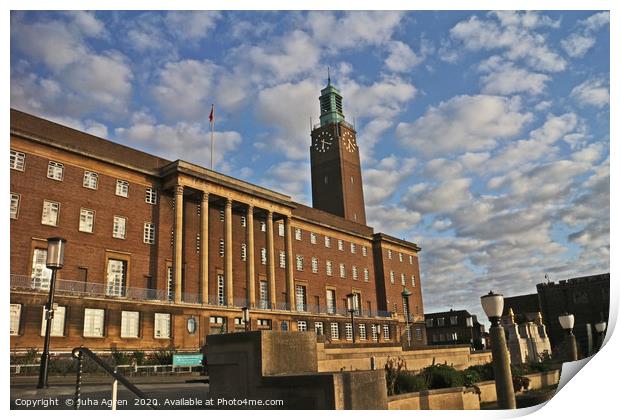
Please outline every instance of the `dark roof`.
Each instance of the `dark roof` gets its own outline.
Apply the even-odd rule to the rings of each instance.
[[[540,307],[539,303],[538,294],[529,294],[527,295],[521,295],[510,297],[504,297],[504,305],[503,316],[507,315],[509,310],[512,308],[514,315],[524,315],[530,313],[535,313],[540,312]]]
[[[437,317],[442,316],[463,316],[467,317],[472,316],[467,310],[452,310],[448,311],[431,313],[425,313],[425,318]]]
[[[599,274],[577,277],[565,280],[561,280],[557,283],[553,282],[545,283],[541,283],[537,284],[537,288],[550,287],[560,287],[568,285],[578,285],[586,283],[603,282],[609,283],[610,279],[610,273],[603,273]]]
[[[318,209],[313,208],[299,203],[295,203],[295,207],[292,211],[293,216],[298,218],[305,219],[313,223],[322,223],[332,228],[336,225],[341,229],[349,232],[367,237],[371,237],[373,234],[373,228],[368,226],[357,223]]]

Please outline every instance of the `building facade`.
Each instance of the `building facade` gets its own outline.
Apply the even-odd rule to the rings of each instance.
[[[510,308],[507,315],[502,317],[501,321],[505,331],[506,338],[511,360],[511,364],[520,364],[528,362],[536,363],[543,361],[552,356],[551,344],[547,335],[545,326],[542,319],[542,316],[539,311],[532,321],[517,322],[513,311]]]
[[[485,348],[483,338],[485,331],[484,325],[478,323],[476,315],[472,315],[466,310],[452,310],[448,311],[425,314],[425,320],[428,344],[433,345],[468,344],[478,350]]]
[[[67,238],[64,267],[58,273],[51,347],[58,352],[82,345],[98,350],[156,349],[169,347],[195,351],[205,344],[206,335],[244,330],[241,307],[251,308],[250,329],[314,330],[328,342],[360,342],[406,342],[405,312],[410,312],[412,341],[419,346],[426,344],[417,245],[375,231],[365,223],[359,152],[352,127],[344,119],[340,94],[330,83],[321,96],[321,124],[311,132],[313,157],[322,132],[330,132],[331,151],[320,152],[323,162],[312,165],[313,208],[295,202],[288,196],[181,160],[169,161],[11,109],[11,251],[11,348],[16,351],[42,346],[44,308],[52,272],[45,267],[47,237]],[[354,331],[346,307],[346,295],[354,294],[357,306]],[[413,293],[406,302],[400,294],[405,286]],[[330,207],[333,197],[340,197],[338,206]]]

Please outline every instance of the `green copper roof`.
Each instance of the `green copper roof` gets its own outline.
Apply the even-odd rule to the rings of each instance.
[[[328,84],[325,88],[321,90],[321,96],[319,97],[321,114],[320,115],[320,124],[323,125],[344,121],[344,117],[342,103],[342,96],[336,87],[331,84],[331,81],[328,77]]]

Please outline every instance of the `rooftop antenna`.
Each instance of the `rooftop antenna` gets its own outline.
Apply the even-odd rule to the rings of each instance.
[[[327,73],[328,71],[328,85],[332,84],[331,83],[330,71],[330,67],[328,65]]]

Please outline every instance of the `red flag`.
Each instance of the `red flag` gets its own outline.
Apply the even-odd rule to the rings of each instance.
[[[214,117],[214,106],[212,103],[211,113],[210,111],[209,118],[209,120],[212,124],[213,123]]]

